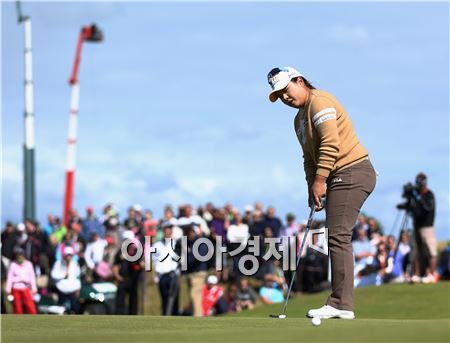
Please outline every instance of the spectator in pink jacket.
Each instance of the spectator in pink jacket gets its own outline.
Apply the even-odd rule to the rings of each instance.
[[[24,250],[20,248],[16,248],[14,251],[16,257],[14,261],[10,264],[6,284],[6,291],[9,298],[14,298],[14,308],[16,314],[23,314],[23,304],[25,307],[28,314],[35,314],[37,313],[35,304],[33,298],[33,294],[37,294],[36,278],[32,263],[25,259],[25,255]]]

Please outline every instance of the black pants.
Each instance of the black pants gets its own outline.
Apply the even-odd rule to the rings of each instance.
[[[159,289],[161,297],[162,315],[178,315],[179,301],[179,277],[174,271],[169,273],[161,274],[159,277]]]
[[[118,289],[116,299],[116,314],[124,315],[126,314],[133,315],[137,315],[138,309],[138,278],[134,279],[129,279],[122,282],[118,284]],[[128,311],[126,311],[126,298],[128,295]]]
[[[70,303],[70,311],[76,314],[80,314],[80,304],[77,296],[75,292],[71,293],[63,293],[58,291],[59,303],[63,305],[67,304],[65,303]]]
[[[219,315],[224,314],[228,312],[228,308],[226,300],[224,296],[221,296],[218,300],[214,307],[215,311],[215,315]]]

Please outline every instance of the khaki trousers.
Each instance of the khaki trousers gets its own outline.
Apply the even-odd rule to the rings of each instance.
[[[374,189],[376,182],[376,174],[370,161],[368,159],[330,174],[327,183],[326,214],[326,226],[328,229],[328,241],[331,264],[332,292],[326,303],[338,309],[353,311],[354,266],[354,261],[352,245],[352,231],[355,224],[361,208],[364,202]]]
[[[190,293],[190,297],[192,302],[193,308],[193,316],[197,317],[201,317],[203,315],[202,306],[202,288],[205,283],[205,279],[207,275],[207,271],[199,271],[201,272],[196,272],[188,274],[189,285]]]

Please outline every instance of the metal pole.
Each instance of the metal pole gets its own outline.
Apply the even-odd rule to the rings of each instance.
[[[16,2],[17,7],[18,23],[24,23],[24,52],[25,78],[24,87],[25,109],[24,114],[25,124],[24,126],[25,140],[23,148],[24,154],[24,206],[23,215],[24,219],[36,220],[35,205],[35,161],[34,124],[33,80],[32,75],[32,54],[31,21],[29,16],[24,16],[22,15],[19,1]]]

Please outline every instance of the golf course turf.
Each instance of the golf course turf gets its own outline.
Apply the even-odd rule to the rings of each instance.
[[[226,316],[209,318],[142,316],[23,316],[6,315],[2,316],[2,342],[124,342],[128,343],[137,342],[271,342],[275,343],[294,342],[448,342],[450,322],[449,307],[450,283],[442,282],[436,285],[388,285],[355,290],[357,320],[322,320],[320,327],[313,327],[310,320],[303,315],[309,307],[322,305],[327,294],[303,295],[292,298],[289,304],[286,320],[269,318],[269,314],[280,312],[280,304],[263,306],[254,310]]]

